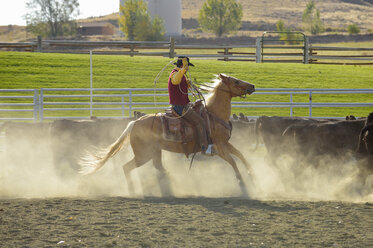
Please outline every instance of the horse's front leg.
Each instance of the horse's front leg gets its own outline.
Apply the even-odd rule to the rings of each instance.
[[[227,148],[230,152],[231,153],[240,159],[244,164],[247,170],[248,174],[250,178],[250,183],[249,188],[251,189],[255,187],[258,187],[257,177],[256,177],[252,167],[247,161],[241,152],[237,149],[230,143],[228,143],[227,146]]]
[[[236,163],[234,159],[230,154],[230,151],[228,146],[224,145],[217,145],[218,154],[221,158],[229,163],[232,167],[235,173],[236,177],[239,181],[239,184],[243,195],[248,196],[248,192],[247,191],[246,186],[240,173],[237,167]]]
[[[231,153],[240,159],[244,164],[249,174],[254,177],[255,176],[251,165],[249,164],[241,152],[237,149],[230,143],[228,143],[227,146],[230,153]]]

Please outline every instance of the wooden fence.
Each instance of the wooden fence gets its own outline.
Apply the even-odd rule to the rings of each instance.
[[[271,36],[267,38],[264,34],[262,37],[258,37],[255,45],[244,44],[242,45],[186,45],[176,44],[173,37],[168,41],[156,42],[134,41],[84,41],[62,40],[42,40],[40,37],[36,42],[13,43],[0,43],[0,50],[11,50],[37,52],[45,52],[72,53],[87,54],[91,51],[95,54],[109,54],[135,56],[159,56],[173,58],[177,56],[184,55],[191,57],[210,58],[227,61],[250,61],[259,63],[272,62],[290,63],[337,64],[364,65],[373,65],[373,48],[327,47],[329,46],[314,46],[310,44],[307,36],[303,35],[303,39],[290,40],[286,40]],[[275,42],[280,43],[274,45],[269,42]]]

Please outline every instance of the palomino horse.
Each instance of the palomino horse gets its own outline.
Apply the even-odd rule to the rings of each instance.
[[[162,177],[167,176],[166,172],[162,164],[162,150],[165,150],[177,153],[184,153],[186,148],[190,154],[196,151],[195,141],[188,142],[185,148],[182,143],[164,140],[162,133],[162,127],[161,118],[156,114],[151,114],[142,117],[135,121],[130,122],[127,127],[118,139],[104,151],[97,154],[90,154],[82,159],[80,163],[81,167],[81,173],[88,174],[95,172],[104,165],[106,161],[117,153],[121,149],[128,137],[134,154],[134,158],[122,166],[127,181],[128,189],[130,193],[134,192],[133,184],[129,173],[134,169],[139,167],[152,160],[155,167],[161,173]],[[231,131],[229,121],[231,113],[231,101],[232,97],[241,96],[254,93],[255,89],[254,85],[236,78],[220,74],[216,81],[208,87],[209,93],[206,99],[206,108],[212,118],[210,118],[211,139],[216,146],[218,156],[229,163],[232,167],[238,180],[243,194],[247,194],[246,188],[241,175],[232,154],[239,158],[245,165],[249,173],[251,168],[241,152],[234,147],[229,141]]]

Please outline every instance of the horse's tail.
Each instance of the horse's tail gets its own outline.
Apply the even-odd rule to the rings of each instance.
[[[126,128],[117,140],[107,148],[101,151],[96,152],[96,154],[89,153],[85,156],[81,158],[79,162],[81,169],[80,167],[79,173],[86,175],[89,174],[93,173],[101,168],[107,161],[109,159],[119,152],[123,146],[129,136],[136,121],[131,121],[127,126]]]

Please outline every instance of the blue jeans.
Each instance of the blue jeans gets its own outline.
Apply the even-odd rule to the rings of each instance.
[[[181,116],[184,108],[184,105],[172,105],[172,107],[175,111],[177,113]]]

